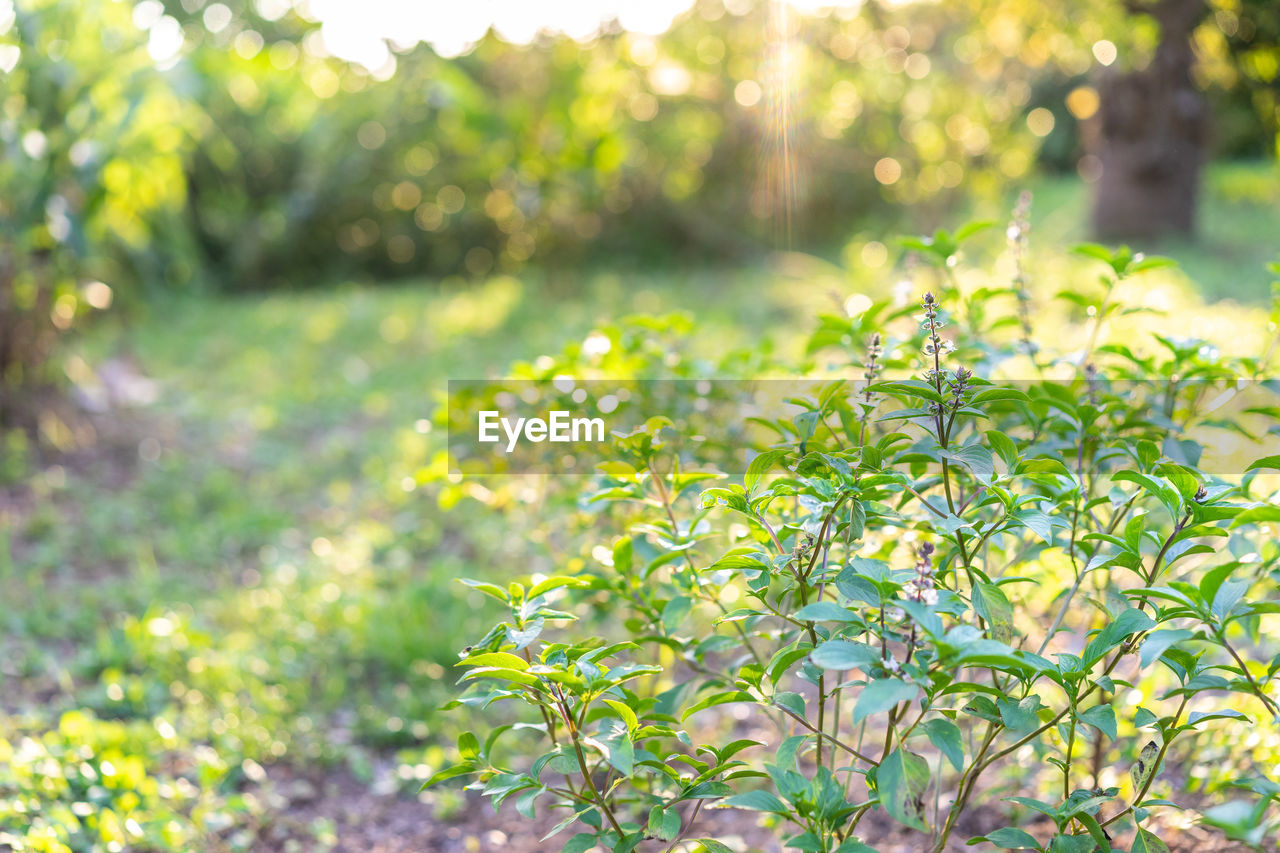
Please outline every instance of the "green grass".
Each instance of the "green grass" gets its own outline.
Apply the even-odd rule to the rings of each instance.
[[[48,832],[74,850],[98,849],[129,834],[97,807],[84,821],[67,810],[87,792],[80,744],[110,768],[130,761],[117,798],[105,801],[112,815],[130,815],[152,840],[173,822],[171,847],[182,850],[223,823],[253,825],[263,807],[237,793],[258,765],[281,759],[302,763],[340,760],[359,770],[384,749],[403,749],[408,761],[439,763],[449,671],[458,649],[480,631],[481,617],[453,578],[505,574],[513,561],[548,560],[538,547],[503,530],[474,503],[442,507],[431,472],[444,438],[430,424],[449,378],[500,374],[511,361],[556,351],[618,313],[686,308],[699,316],[697,348],[707,351],[749,329],[801,327],[797,305],[765,275],[732,271],[643,281],[596,274],[570,291],[537,279],[497,279],[453,293],[422,282],[298,295],[174,301],[120,328],[102,327],[76,344],[76,355],[92,365],[123,356],[160,386],[156,404],[126,415],[124,435],[31,476],[13,529],[12,560],[0,563],[0,596],[23,605],[0,609],[0,832]],[[37,797],[39,820],[9,807],[7,794]],[[198,780],[194,801],[176,779]],[[49,771],[61,780],[54,790],[41,787]]]

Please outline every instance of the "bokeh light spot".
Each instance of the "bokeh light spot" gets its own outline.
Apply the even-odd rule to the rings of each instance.
[[[1099,63],[1105,66],[1109,66],[1114,63],[1117,58],[1118,53],[1116,45],[1109,40],[1103,39],[1094,43],[1092,47],[1092,53]]]
[[[893,158],[887,157],[881,159],[875,164],[874,171],[874,175],[877,181],[885,185],[891,185],[897,182],[900,178],[902,174],[902,168],[898,161]]]
[[[1027,124],[1032,133],[1039,137],[1047,136],[1054,128],[1056,122],[1053,113],[1045,107],[1038,107],[1030,112],[1027,117]]]

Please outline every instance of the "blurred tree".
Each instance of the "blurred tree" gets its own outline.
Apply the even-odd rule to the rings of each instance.
[[[596,258],[649,265],[691,259],[739,259],[776,246],[823,252],[872,215],[880,228],[938,225],[962,192],[999,193],[1030,174],[1043,139],[1042,156],[1068,168],[1080,161],[1079,122],[1100,142],[1083,172],[1107,171],[1099,201],[1100,221],[1185,226],[1205,141],[1199,89],[1231,90],[1268,122],[1276,122],[1276,11],[1272,0],[1213,0],[1213,15],[1203,16],[1194,0],[1151,0],[1132,15],[1120,0],[957,0],[953,3],[868,3],[804,14],[781,0],[699,0],[661,37],[631,33],[610,24],[588,39],[542,32],[528,45],[506,43],[491,31],[460,56],[445,59],[426,45],[389,44],[384,66],[373,70],[331,58],[308,5],[261,0],[139,0],[113,5],[106,36],[131,76],[117,88],[144,85],[148,104],[167,98],[170,109],[96,119],[93,132],[109,135],[118,118],[142,139],[165,140],[166,199],[134,205],[92,255],[137,280],[170,286],[206,276],[227,289],[303,286],[345,276],[482,275],[519,270],[524,264],[573,265]],[[107,84],[125,72],[95,64],[111,53],[95,42],[58,71],[61,81],[87,72]],[[90,4],[23,0],[60,28],[107,13]],[[126,167],[118,165],[83,184],[139,193],[115,179]],[[1263,135],[1236,112],[1239,138]],[[186,192],[183,217],[171,213]],[[94,207],[74,209],[90,222]]]
[[[1193,229],[1200,171],[1218,143],[1228,154],[1260,154],[1279,143],[1280,5],[1271,0],[1071,0],[1055,3],[1027,3],[1022,0],[972,0],[967,9],[976,35],[1033,70],[1037,92],[1026,118],[1048,139],[1040,157],[1059,167],[1077,161],[1086,178],[1096,183],[1092,224],[1102,238],[1138,238]]]
[[[43,363],[54,339],[88,309],[107,307],[116,291],[156,263],[152,238],[160,220],[152,215],[159,210],[175,210],[183,200],[181,162],[184,139],[182,102],[159,78],[144,39],[132,22],[130,5],[82,0],[25,0],[0,12],[0,143],[5,151],[0,163],[0,334],[0,421],[11,423],[24,413],[19,392],[48,380]]]
[[[530,45],[509,45],[491,32],[461,57],[444,59],[426,45],[396,48],[393,73],[346,65],[325,56],[316,26],[293,11],[263,21],[256,4],[181,4],[165,6],[186,32],[186,58],[168,74],[201,112],[200,133],[186,165],[189,219],[203,266],[230,288],[326,281],[338,275],[483,274],[517,269],[529,262],[566,265],[597,257],[661,264],[685,257],[740,258],[779,244],[817,250],[839,242],[860,216],[900,216],[905,201],[935,219],[965,187],[996,188],[1032,167],[1035,139],[1022,120],[1033,74],[1026,66],[986,50],[963,11],[937,5],[805,16],[780,3],[735,4],[701,0],[660,38],[630,33],[613,26],[585,41],[544,33]]]
[[[1096,233],[1106,239],[1156,236],[1169,232],[1187,233],[1193,231],[1199,180],[1210,137],[1209,112],[1203,95],[1192,80],[1195,61],[1191,38],[1210,10],[1205,0],[1158,0],[1148,4],[1139,0],[1125,0],[1130,14],[1149,14],[1159,26],[1160,39],[1151,62],[1144,68],[1103,74],[1100,86],[1100,127],[1097,150],[1102,176],[1096,185],[1092,219]]]
[[[1212,0],[1212,18],[1196,33],[1197,79],[1201,86],[1223,92],[1216,109],[1214,131],[1216,150],[1227,156],[1254,157],[1280,156],[1280,4],[1274,0]]]

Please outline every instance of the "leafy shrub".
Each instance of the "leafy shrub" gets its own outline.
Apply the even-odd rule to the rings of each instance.
[[[1274,647],[1279,550],[1266,528],[1280,520],[1274,489],[1280,456],[1256,457],[1278,410],[1264,400],[1235,405],[1222,393],[1266,390],[1266,356],[1228,357],[1206,343],[1154,332],[1147,341],[1106,342],[1105,331],[1143,310],[1116,300],[1117,283],[1168,262],[1090,245],[1078,251],[1102,264],[1101,284],[1058,294],[1082,322],[1065,348],[1037,338],[1024,287],[962,286],[955,267],[969,228],[910,242],[938,286],[914,305],[850,299],[850,313],[822,317],[808,348],[831,378],[791,416],[761,418],[777,439],[757,447],[742,479],[701,489],[721,473],[676,456],[667,438],[687,427],[682,419],[653,418],[615,437],[613,457],[560,504],[590,538],[567,572],[507,584],[465,582],[502,604],[503,618],[461,654],[468,713],[510,700],[533,715],[458,739],[459,760],[427,784],[468,775],[495,806],[511,798],[526,817],[554,810],[568,851],[653,849],[728,850],[720,839],[697,836],[708,806],[754,811],[790,848],[865,853],[859,823],[876,809],[919,833],[917,850],[943,851],[967,811],[1013,804],[1009,825],[972,840],[1007,849],[1104,852],[1127,835],[1131,851],[1165,850],[1152,816],[1199,779],[1250,790],[1254,803],[1221,813],[1239,838],[1263,840],[1277,789],[1238,748],[1224,750],[1220,726],[1267,725],[1278,717]],[[768,744],[747,736],[771,725],[780,737]]]

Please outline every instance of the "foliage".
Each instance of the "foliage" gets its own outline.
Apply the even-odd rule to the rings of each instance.
[[[201,10],[167,3],[190,45],[167,75],[200,117],[185,165],[194,266],[224,288],[249,289],[330,279],[336,269],[383,275],[424,272],[470,276],[517,270],[530,261],[565,266],[591,257],[656,262],[681,254],[735,258],[755,254],[761,238],[813,251],[842,238],[851,221],[899,216],[907,204],[913,219],[932,221],[963,191],[989,192],[1030,172],[1043,134],[1047,161],[1072,169],[1083,152],[1080,128],[1096,110],[1099,63],[1139,66],[1148,60],[1159,35],[1148,16],[1129,16],[1112,0],[1062,6],[1007,0],[877,6],[824,14],[802,13],[783,4],[700,1],[665,34],[653,37],[611,29],[583,42],[548,32],[527,45],[509,44],[491,32],[460,57],[441,57],[425,44],[392,51],[384,69],[347,66],[318,50],[316,24],[296,9],[267,21],[253,4],[231,3],[227,19],[211,30]],[[1257,90],[1256,105],[1229,104],[1230,137],[1255,155],[1270,145],[1275,40],[1266,8],[1224,4],[1203,28],[1203,85],[1215,92]],[[1052,112],[1048,130],[1030,112]]]
[[[1163,259],[1088,244],[1078,250],[1102,272],[1097,285],[1077,285],[1057,295],[1086,319],[1074,351],[1058,353],[1015,313],[1019,288],[960,285],[958,251],[979,226],[908,241],[939,286],[915,306],[866,299],[847,315],[824,315],[808,347],[839,377],[796,402],[799,414],[762,416],[774,438],[758,445],[743,478],[705,489],[706,480],[725,476],[670,451],[683,420],[657,417],[616,433],[612,460],[563,497],[563,519],[582,518],[592,559],[580,568],[504,583],[465,582],[500,603],[501,620],[460,654],[467,715],[504,701],[534,711],[533,720],[458,738],[458,763],[435,774],[433,783],[465,776],[496,805],[510,799],[526,817],[555,810],[566,848],[727,850],[716,838],[696,838],[707,806],[752,810],[789,847],[814,851],[866,851],[857,826],[874,809],[919,832],[920,849],[944,850],[966,810],[992,804],[989,778],[1003,773],[1015,809],[1042,816],[1033,833],[1010,826],[972,840],[1004,848],[1106,852],[1126,832],[1134,850],[1162,849],[1151,816],[1171,806],[1171,767],[1196,775],[1207,737],[1220,726],[1277,724],[1275,627],[1278,548],[1267,530],[1277,520],[1271,455],[1228,470],[1208,464],[1203,430],[1264,431],[1276,410],[1219,412],[1213,388],[1264,375],[1266,356],[1226,357],[1199,340],[1106,341],[1102,330],[1139,310],[1113,298],[1122,282],[1167,265]],[[1246,766],[1238,782],[1261,796],[1251,818],[1225,811],[1218,822],[1263,826],[1275,788]],[[746,728],[722,714],[728,704],[747,708]],[[544,364],[545,376],[573,374],[567,364]],[[755,733],[772,725],[779,737],[766,744]]]
[[[387,79],[300,50],[288,37],[267,44],[250,18],[192,39],[197,45],[178,70],[189,80],[205,117],[187,174],[193,197],[192,220],[204,256],[227,287],[256,287],[334,265],[391,275],[408,270],[477,275],[518,269],[531,259],[563,266],[587,256],[656,260],[687,251],[733,257],[747,255],[789,215],[797,244],[815,246],[840,238],[849,219],[888,211],[887,201],[943,203],[967,183],[1022,176],[1030,169],[1033,138],[1021,123],[1025,73],[977,61],[954,45],[967,34],[967,20],[937,7],[850,18],[795,15],[778,21],[766,3],[727,13],[720,2],[702,2],[659,39],[611,29],[586,43],[550,34],[532,45],[511,45],[490,34],[464,56],[445,59],[423,44],[394,56],[395,74]],[[979,82],[1008,70],[1010,89],[984,95]],[[792,78],[775,69],[784,52],[795,71]],[[840,181],[822,179],[838,162]]]
[[[184,137],[180,99],[160,82],[126,4],[89,4],[60,0],[41,0],[12,6],[0,45],[7,68],[0,82],[3,116],[0,134],[5,153],[1,167],[0,236],[0,388],[42,383],[44,360],[56,336],[89,309],[109,306],[113,289],[96,279],[106,279],[119,285],[154,257],[147,241],[172,237],[152,215],[169,212],[182,201],[181,150]],[[0,421],[12,417],[14,401],[0,396]]]
[[[132,424],[125,436],[106,432],[64,465],[36,465],[18,488],[5,487],[0,532],[0,599],[16,604],[0,611],[0,738],[38,767],[52,769],[39,752],[22,752],[25,739],[62,751],[61,717],[76,711],[92,720],[76,738],[139,758],[156,792],[128,811],[100,802],[144,829],[144,839],[126,847],[186,850],[278,846],[282,827],[309,846],[320,844],[324,829],[297,825],[281,803],[298,768],[411,789],[456,758],[445,751],[460,730],[475,730],[475,719],[442,713],[457,638],[483,635],[490,615],[481,594],[453,582],[462,575],[506,585],[512,571],[570,574],[597,563],[595,530],[626,521],[622,504],[576,507],[576,491],[531,499],[529,478],[478,484],[445,476],[443,421],[430,418],[447,376],[513,375],[684,376],[770,376],[779,360],[804,351],[810,310],[830,311],[830,292],[870,287],[883,275],[854,262],[846,272],[814,266],[799,281],[759,267],[620,276],[601,271],[576,282],[571,296],[529,273],[459,290],[414,284],[232,299],[197,296],[152,302],[154,310],[120,326],[110,318],[71,340],[66,359],[98,365],[124,349],[162,390],[152,407],[120,414]],[[1113,314],[1120,339],[1139,338],[1130,323],[1158,324],[1174,334],[1209,333],[1229,352],[1262,351],[1261,310],[1219,304],[1208,310],[1168,271],[1151,271],[1137,290],[1118,290],[1115,300],[1170,298],[1171,315]],[[45,776],[0,779],[0,800],[20,799],[75,850],[106,849],[107,842],[87,831],[80,788],[46,788]],[[1031,260],[1033,326],[1045,340],[1081,339],[1087,313],[1044,310],[1038,295],[1092,277],[1092,259],[1048,251]],[[1188,786],[1215,787],[1280,759],[1280,741],[1265,729],[1248,752],[1206,725]],[[1246,830],[1260,798],[1249,789],[1233,789],[1224,819]],[[428,793],[421,820],[441,819],[459,794],[445,788]],[[686,314],[658,323],[622,318],[630,312],[662,312],[676,306]],[[23,835],[31,821],[19,814],[0,820],[0,832]],[[992,230],[971,239],[968,251],[1006,239]],[[177,836],[154,815],[176,812]],[[979,285],[963,263],[956,271],[964,286]],[[600,599],[586,617],[612,615]],[[510,734],[497,745],[500,754],[519,743]],[[575,503],[572,513],[547,515],[563,502]],[[839,347],[816,353],[815,371]],[[1035,592],[1046,609],[1055,588]],[[59,772],[80,773],[69,756]],[[917,266],[916,277],[943,272]]]
[[[757,253],[760,238],[808,249],[826,248],[866,217],[897,218],[907,204],[914,219],[931,221],[963,191],[990,192],[1032,170],[1040,135],[1050,133],[1046,157],[1068,167],[1080,158],[1077,125],[1092,116],[1096,45],[1106,42],[1130,66],[1148,58],[1157,34],[1140,19],[1131,26],[1112,2],[1091,2],[1069,16],[1056,6],[999,0],[879,7],[843,14],[803,14],[776,4],[731,4],[702,0],[659,38],[610,29],[588,41],[548,33],[529,45],[512,45],[490,33],[463,56],[445,58],[423,44],[392,53],[389,68],[372,71],[325,56],[315,21],[296,8],[268,19],[251,3],[218,4],[226,20],[193,5],[144,3],[131,23],[125,6],[43,1],[19,4],[19,14],[58,27],[89,14],[112,16],[110,43],[82,27],[77,49],[55,63],[88,79],[103,79],[95,63],[127,43],[133,50],[110,72],[147,97],[146,109],[91,117],[95,134],[113,138],[128,123],[133,161],[114,166],[112,183],[91,170],[76,179],[119,196],[126,184],[134,189],[113,222],[126,234],[126,265],[92,273],[115,287],[133,277],[166,289],[204,280],[232,290],[302,285],[356,269],[368,276],[427,272],[471,276],[518,269],[530,261],[564,266],[592,256],[654,262],[682,254],[737,258]],[[1206,24],[1204,86],[1255,86],[1258,113],[1271,122],[1273,43],[1267,11],[1248,5]],[[41,34],[16,25],[7,36],[19,48],[12,84],[36,72]],[[186,44],[173,58],[151,63],[143,39],[172,25]],[[1254,140],[1265,134],[1247,121],[1231,135]],[[50,121],[74,107],[65,99],[46,114]],[[77,118],[65,145],[85,135]],[[185,200],[183,217],[171,215],[176,200]]]

